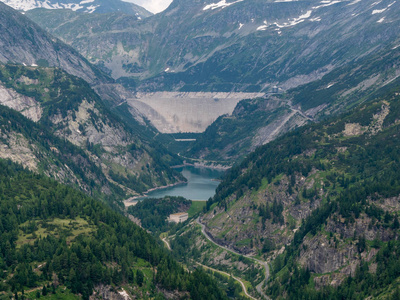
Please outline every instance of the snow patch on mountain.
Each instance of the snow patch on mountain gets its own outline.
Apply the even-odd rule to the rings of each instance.
[[[125,8],[129,5],[122,1],[121,0],[119,4],[117,1],[110,6],[106,3],[98,0],[0,0],[0,1],[9,6],[17,10],[22,11],[27,11],[38,8],[53,9],[69,9],[75,11],[90,13],[94,13],[100,7],[102,8],[101,12],[112,11],[119,11]],[[147,15],[142,15],[137,17],[143,17],[143,16],[147,17]],[[133,6],[135,4],[129,3]]]
[[[301,15],[297,18],[295,18],[288,22],[282,23],[284,24],[279,24],[276,22],[273,24],[275,25],[279,28],[282,28],[294,26],[305,21],[306,19],[310,18],[311,14],[312,14],[312,10],[310,10],[305,13],[306,14]]]
[[[270,25],[274,25],[279,28],[274,30],[277,30],[280,35],[280,29],[283,28],[290,27],[294,26],[303,22],[307,19],[310,18],[313,11],[311,10],[310,10],[296,18],[291,19],[293,20],[288,19],[288,22],[285,22],[280,24],[276,22],[273,23],[269,23],[265,20],[263,25],[259,26],[256,31],[262,31],[267,30],[267,29]],[[321,21],[321,20],[320,16],[315,18],[311,19],[308,21],[315,22]]]
[[[348,6],[354,5],[362,1],[363,0],[354,0],[354,1],[348,4]]]
[[[340,3],[343,1],[334,0],[336,1],[323,1],[319,2],[321,3],[321,5],[313,7],[313,9],[317,9],[330,6],[338,3]]]
[[[93,13],[100,5],[94,5],[87,7],[87,12],[89,13]]]
[[[397,2],[395,1],[394,1],[385,8],[381,9],[377,9],[372,11],[372,15],[374,14],[378,14],[382,13],[388,9],[394,4]]]
[[[56,9],[70,9],[76,11],[84,8],[84,6],[81,6],[82,4],[89,3],[89,1],[96,1],[94,0],[87,0],[82,1],[79,3],[58,3],[60,2],[53,3],[48,0],[39,1],[37,0],[1,0],[2,2],[11,7],[17,10],[27,11],[30,10],[37,8]]]
[[[238,0],[233,2],[227,3],[226,0],[223,0],[217,3],[214,3],[207,5],[203,8],[203,11],[211,9],[212,10],[219,8],[224,8],[231,5],[235,4],[239,2],[241,2],[244,0]]]
[[[265,25],[262,25],[257,28],[257,32],[258,31],[266,30],[268,27],[268,23],[269,22],[265,21],[264,22]]]

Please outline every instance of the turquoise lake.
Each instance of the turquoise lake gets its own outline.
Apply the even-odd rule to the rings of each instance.
[[[218,179],[223,175],[225,171],[217,170],[206,168],[201,168],[190,166],[186,166],[181,168],[177,168],[188,181],[186,184],[182,184],[172,187],[156,190],[148,193],[145,197],[137,198],[137,200],[141,200],[145,198],[162,198],[165,196],[181,196],[186,198],[190,200],[208,200],[209,198],[214,196],[216,188],[219,184]]]

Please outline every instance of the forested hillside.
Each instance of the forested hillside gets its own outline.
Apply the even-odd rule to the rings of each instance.
[[[186,199],[182,197],[172,197],[166,196],[166,197],[159,199],[148,198],[141,201],[138,201],[136,205],[128,207],[128,213],[137,218],[141,221],[141,225],[146,229],[150,231],[155,234],[170,231],[172,227],[174,227],[175,223],[170,223],[167,219],[171,214],[181,212],[187,212],[192,204],[192,201]]]
[[[140,299],[164,299],[162,291],[172,293],[174,298],[193,299],[227,299],[215,285],[209,276],[200,270],[190,273],[186,272],[150,235],[127,219],[96,200],[76,190],[62,185],[51,179],[32,173],[9,161],[0,160],[0,264],[2,269],[0,289],[5,297],[37,298],[55,293],[59,299],[79,294],[83,299],[87,299],[95,291],[100,292],[125,291],[132,297]]]
[[[168,167],[170,163],[180,163],[179,159],[171,155],[162,147],[150,142],[143,129],[143,125],[132,119],[128,126],[118,117],[111,113],[104,103],[85,81],[77,77],[70,75],[59,69],[35,67],[29,67],[8,64],[0,66],[0,91],[5,95],[0,102],[20,112],[39,124],[33,124],[13,114],[14,118],[7,121],[24,123],[16,126],[30,129],[43,127],[47,134],[46,141],[51,144],[46,150],[59,155],[70,156],[76,166],[69,170],[56,175],[57,170],[62,169],[64,164],[55,167],[51,161],[41,157],[46,156],[31,145],[32,134],[27,131],[23,134],[30,154],[23,159],[5,152],[1,153],[3,158],[10,158],[40,171],[35,165],[40,164],[47,164],[47,168],[41,169],[45,174],[56,176],[66,183],[80,180],[74,177],[88,178],[80,183],[76,182],[79,187],[88,192],[98,191],[107,195],[116,194],[117,199],[126,195],[145,192],[149,188],[166,185],[183,179],[178,173]],[[21,151],[21,145],[12,142],[20,132],[8,131],[8,138],[2,141],[10,150],[16,153]],[[82,150],[82,154],[85,158],[84,163],[73,155],[78,150],[70,151],[60,145],[60,139],[64,145],[68,141]],[[98,171],[88,173],[82,172],[84,168],[89,165]],[[69,145],[67,149],[74,149],[73,145]],[[53,134],[54,141],[49,141]]]
[[[334,298],[364,298],[370,295],[390,295],[396,290],[399,274],[390,267],[398,264],[396,257],[400,207],[398,201],[400,193],[399,162],[400,145],[398,141],[400,102],[399,87],[380,98],[362,105],[347,114],[297,130],[259,148],[242,163],[231,170],[218,188],[216,196],[207,203],[208,211],[204,218],[207,228],[216,240],[246,253],[254,252],[265,257],[273,257],[273,279],[268,290],[273,297],[303,298],[322,298],[329,294]],[[329,286],[340,287],[330,290]]]

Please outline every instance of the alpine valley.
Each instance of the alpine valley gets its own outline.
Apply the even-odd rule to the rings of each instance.
[[[260,0],[174,0],[166,10],[155,15],[136,5],[118,0],[102,1],[4,0],[0,5],[0,264],[0,299],[303,299],[400,299],[400,5],[398,0],[334,0],[284,1]],[[136,203],[130,201],[151,190],[183,183],[187,180],[175,167],[187,165],[227,169],[213,197],[205,201],[192,201],[181,197],[147,198]],[[187,221],[171,223],[173,213]]]

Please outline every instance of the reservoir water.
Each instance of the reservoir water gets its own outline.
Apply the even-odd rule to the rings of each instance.
[[[147,194],[146,197],[137,198],[137,200],[141,200],[145,198],[162,198],[165,196],[181,196],[186,198],[190,200],[207,200],[215,194],[215,191],[219,183],[218,179],[223,175],[224,171],[211,169],[207,168],[201,168],[190,166],[186,166],[181,168],[175,169],[182,173],[182,174],[188,181],[187,183],[163,189],[155,190]]]

